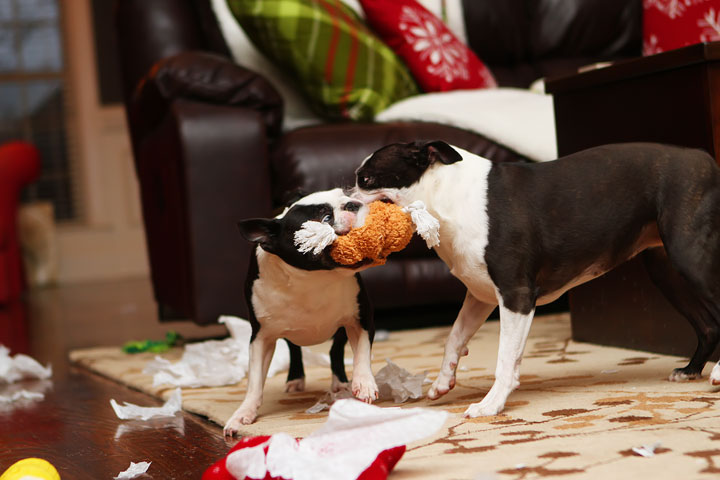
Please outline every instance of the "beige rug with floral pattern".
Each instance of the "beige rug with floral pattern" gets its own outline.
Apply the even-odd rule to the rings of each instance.
[[[704,379],[680,384],[667,381],[669,372],[687,361],[682,358],[572,342],[568,315],[538,317],[533,324],[521,369],[521,386],[511,395],[503,415],[465,420],[461,415],[469,403],[480,401],[492,384],[500,323],[488,322],[469,343],[470,355],[461,360],[455,389],[438,401],[414,400],[403,405],[443,409],[451,413],[446,425],[437,435],[411,446],[390,477],[394,479],[532,479],[549,477],[615,479],[687,479],[720,478],[720,393]],[[284,394],[284,373],[268,379],[259,419],[245,430],[247,435],[285,432],[302,438],[325,421],[327,411],[315,414],[304,413],[323,396],[330,384],[329,368],[306,368],[306,392]],[[388,340],[374,343],[374,372],[383,367],[387,358],[414,374],[427,371],[429,379],[436,377],[442,356],[443,346],[449,327],[391,332]],[[152,378],[141,371],[154,354],[129,355],[111,347],[73,351],[70,358],[77,364],[152,395],[166,399],[172,389],[152,387]],[[232,387],[183,389],[183,408],[223,425],[244,397],[245,381]],[[634,452],[633,447],[655,446],[654,455],[646,458]],[[163,356],[171,360],[178,359],[181,353],[179,348]],[[327,353],[328,344],[312,348]],[[393,406],[392,400],[377,403],[381,406]]]

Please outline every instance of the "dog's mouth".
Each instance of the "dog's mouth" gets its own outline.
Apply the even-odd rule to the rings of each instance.
[[[352,198],[356,199],[366,204],[372,203],[374,201],[379,201],[392,204],[396,203],[386,192],[380,191],[366,191],[362,190],[358,187],[354,187],[348,195]]]

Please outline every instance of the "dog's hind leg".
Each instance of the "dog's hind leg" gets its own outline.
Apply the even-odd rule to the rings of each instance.
[[[694,180],[679,191],[664,192],[668,195],[672,195],[684,201],[666,205],[658,216],[658,230],[663,242],[668,259],[683,281],[679,291],[668,293],[669,287],[664,293],[676,297],[673,303],[692,323],[698,334],[698,348],[687,367],[675,376],[690,375],[699,376],[705,363],[717,346],[720,335],[720,177],[712,159],[708,157],[705,164],[697,167]],[[713,369],[710,382],[720,381],[720,371]],[[672,281],[671,286],[680,282]],[[649,253],[657,257],[658,253]]]
[[[300,347],[285,339],[289,348],[289,368],[286,383],[286,392],[300,392],[305,390],[305,375],[301,347]]]
[[[502,411],[509,395],[519,384],[519,368],[535,310],[534,299],[530,300],[530,295],[523,288],[505,295],[499,295],[500,305],[500,335],[495,380],[490,390],[481,402],[470,405],[464,413],[464,417],[474,417],[495,415]]]
[[[680,381],[699,378],[708,359],[717,346],[720,339],[720,328],[717,307],[715,314],[708,306],[708,301],[702,298],[683,276],[671,264],[663,247],[656,247],[643,252],[643,260],[650,278],[675,308],[680,313],[689,321],[697,335],[697,347],[688,364],[684,367],[674,369],[668,379],[672,381]]]
[[[340,327],[333,337],[333,342],[330,351],[330,357],[332,376],[331,391],[335,393],[339,391],[347,388],[348,380],[346,373],[344,362],[344,351],[347,340],[347,334],[344,327]]]
[[[455,386],[456,378],[456,371],[460,357],[467,354],[467,343],[485,321],[496,305],[485,304],[477,300],[472,294],[468,292],[457,318],[453,324],[451,331],[446,340],[443,359],[438,376],[427,393],[428,398],[434,400],[449,392]]]

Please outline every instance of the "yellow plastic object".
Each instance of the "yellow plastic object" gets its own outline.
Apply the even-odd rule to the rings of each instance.
[[[41,480],[60,480],[60,475],[53,465],[44,459],[36,458],[25,458],[13,464],[0,476],[0,480],[20,480],[24,478],[29,478]]]

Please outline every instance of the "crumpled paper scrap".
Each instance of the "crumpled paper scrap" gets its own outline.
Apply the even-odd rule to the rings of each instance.
[[[256,446],[234,451],[227,456],[226,469],[236,478],[264,479],[268,472],[272,477],[291,478],[295,480],[354,480],[374,462],[380,452],[431,436],[441,428],[449,415],[443,410],[421,408],[379,407],[350,399],[336,401],[330,410],[326,424],[300,441],[285,433],[274,434],[265,442]]]
[[[137,477],[146,473],[152,462],[144,462],[135,463],[131,461],[129,468],[122,472],[120,472],[118,476],[112,477],[116,480],[121,480],[132,479]]]
[[[173,363],[159,356],[147,364],[142,373],[153,375],[153,386],[169,385],[187,388],[212,387],[236,384],[244,378],[247,372],[249,360],[249,346],[252,329],[248,320],[231,316],[221,316],[218,322],[226,324],[231,336],[223,340],[210,340],[203,342],[186,344],[180,361]],[[286,342],[281,339],[276,342],[275,352],[268,371],[268,378],[280,372],[289,370],[289,349]],[[304,347],[302,350],[304,366],[330,366],[329,355],[316,353]]]
[[[144,407],[125,402],[120,406],[113,398],[109,401],[118,418],[125,420],[147,420],[156,417],[168,417],[173,416],[181,409],[182,401],[181,389],[177,388],[168,399],[161,407]]]
[[[655,450],[662,445],[660,442],[656,442],[650,445],[644,445],[640,447],[632,447],[632,451],[639,455],[647,458],[655,456]]]
[[[351,391],[347,389],[342,389],[337,392],[326,392],[323,397],[320,398],[316,404],[306,410],[305,413],[314,414],[319,413],[330,408],[336,401],[343,399],[350,399],[354,397]]]
[[[417,399],[423,396],[422,389],[427,373],[425,372],[419,374],[413,375],[405,369],[398,366],[389,359],[386,359],[387,365],[382,368],[375,376],[380,400],[392,398],[395,403],[403,403],[410,399]]]
[[[0,345],[0,382],[13,383],[22,379],[34,378],[41,379],[48,379],[52,374],[52,369],[50,365],[44,367],[33,358],[23,354],[17,354],[14,356],[10,356],[10,350],[3,345]]]

